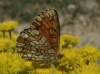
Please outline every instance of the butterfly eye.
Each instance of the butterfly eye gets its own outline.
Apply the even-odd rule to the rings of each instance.
[[[23,33],[21,33],[21,37],[26,38],[30,37],[26,34],[24,33]]]

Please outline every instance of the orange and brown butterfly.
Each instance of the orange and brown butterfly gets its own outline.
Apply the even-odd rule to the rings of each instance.
[[[17,38],[16,49],[17,51],[22,57],[23,58],[26,60],[32,60],[42,64],[45,63],[43,64],[47,63],[51,63],[58,57],[59,51],[59,38],[60,34],[59,30],[60,31],[58,15],[56,10],[52,8],[49,9],[41,13],[37,16],[36,17],[33,22],[31,26],[29,27],[31,28],[26,29],[20,33],[19,37]]]

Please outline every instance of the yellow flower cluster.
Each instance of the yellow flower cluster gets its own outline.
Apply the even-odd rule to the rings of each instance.
[[[39,74],[49,74],[53,72],[53,71],[50,70],[52,69],[36,69],[36,73]]]
[[[23,72],[31,72],[29,73],[34,72],[35,72],[33,62],[31,61],[25,61],[24,66],[25,66],[24,69],[25,71]]]
[[[15,46],[15,41],[14,40],[6,39],[8,38],[4,39],[0,39],[0,51],[4,52],[7,51],[13,51]]]
[[[94,46],[85,46],[80,48],[76,48],[73,46],[81,40],[79,37],[78,37],[70,35],[61,35],[60,40],[60,55],[57,60],[55,60],[54,64],[53,62],[54,68],[50,67],[48,69],[48,65],[46,68],[42,67],[39,67],[35,69],[35,67],[38,65],[35,65],[33,61],[26,61],[21,58],[16,52],[15,47],[15,46],[17,35],[16,35],[12,33],[12,38],[11,35],[11,31],[15,29],[17,27],[18,23],[19,22],[11,21],[6,21],[2,23],[0,23],[0,32],[1,30],[0,35],[0,74],[19,74],[17,73],[24,74],[99,74],[100,72],[100,65],[97,63],[96,62],[100,57],[100,52],[98,48]],[[5,31],[8,31],[9,33],[9,35],[4,33]],[[6,37],[4,37],[5,39],[2,38],[3,34]],[[3,33],[1,33],[2,31]],[[10,40],[9,38],[10,36]],[[13,51],[14,49],[15,51]]]
[[[21,60],[23,59],[19,56],[18,55],[17,53],[5,52],[6,53],[3,52],[1,53],[0,54],[0,74],[13,74],[23,70],[24,66],[24,60]]]
[[[0,23],[0,31],[2,32],[4,39],[5,37],[5,32],[7,31],[9,34],[10,39],[12,39],[12,35],[11,32],[18,26],[18,22],[14,21],[6,21],[2,23]]]
[[[73,47],[73,45],[74,45],[80,41],[80,38],[75,36],[69,35],[61,35],[60,38],[60,49],[62,49],[68,47]]]
[[[98,49],[97,47],[89,45],[90,46],[85,46],[81,48],[80,48],[83,53],[92,54],[97,54],[99,50]]]
[[[93,46],[84,46],[86,47],[76,48],[78,49],[72,48],[65,48],[63,49],[61,54],[64,56],[62,58],[58,60],[59,64],[59,67],[62,67],[66,69],[67,70],[71,70],[79,68],[85,65],[95,64],[98,58],[99,60],[100,56],[100,51],[98,50],[99,49]]]
[[[28,74],[66,74],[66,73],[58,70],[54,68],[38,68],[35,70],[28,71]]]
[[[93,64],[91,65],[83,65],[82,67],[78,68],[77,69],[70,72],[70,74],[100,74],[100,70],[99,65]]]
[[[59,64],[59,67],[65,68],[67,70],[73,70],[73,69],[78,67],[78,63],[80,65],[79,59],[80,57],[81,59],[80,54],[79,55],[77,49],[71,48],[70,49],[66,48],[64,49],[63,49],[61,54],[64,56],[58,60]]]
[[[85,64],[82,68],[78,69],[82,71],[79,71],[79,74],[100,74],[100,67],[99,69],[98,65],[95,64],[89,65],[88,66],[86,65]]]
[[[67,48],[66,48],[62,50],[62,54],[67,58],[69,59],[76,58],[77,52],[74,48],[71,48],[70,50]]]
[[[98,48],[94,46],[90,46],[92,45],[88,46],[85,46],[81,48],[80,47],[80,52],[83,59],[84,57],[84,62],[87,64],[95,63],[96,62],[99,57],[100,59],[100,50],[98,50]]]
[[[14,21],[6,21],[2,23],[0,23],[0,31],[11,31],[15,29],[18,25],[18,22]]]

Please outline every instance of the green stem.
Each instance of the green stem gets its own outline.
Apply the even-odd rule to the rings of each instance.
[[[9,32],[10,39],[12,39],[11,31],[7,31]]]
[[[4,39],[5,37],[5,31],[2,31],[3,35]]]

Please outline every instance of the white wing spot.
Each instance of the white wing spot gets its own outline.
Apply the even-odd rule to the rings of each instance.
[[[35,58],[32,58],[32,60],[35,60]]]
[[[34,30],[29,30],[27,31],[31,33],[29,34],[32,34],[34,37],[35,35],[33,31]]]
[[[39,16],[38,16],[35,18],[39,21],[42,21],[42,18]]]
[[[41,40],[43,44],[46,40],[43,36],[41,39]]]
[[[39,17],[44,18],[44,15],[42,14],[39,15],[41,16]]]
[[[55,57],[50,57],[51,60],[55,59]]]
[[[17,46],[24,46],[26,44],[17,42],[16,45]]]
[[[35,47],[31,47],[32,50],[36,50],[36,48]]]
[[[39,39],[39,44],[43,45],[42,44],[44,43],[40,40]]]
[[[40,43],[37,41],[32,41],[33,43],[38,44]]]
[[[32,54],[36,53],[33,49],[31,52],[32,53],[34,53]]]
[[[43,58],[44,56],[43,55],[39,55],[39,58]]]
[[[50,16],[53,16],[51,10],[46,11],[48,12]]]
[[[49,14],[46,12],[44,12],[45,16],[49,17]]]
[[[28,60],[28,58],[26,57],[23,59]]]
[[[21,33],[21,37],[26,38],[30,37],[26,34],[22,33]]]
[[[53,10],[50,10],[52,15],[52,17],[55,13]]]
[[[27,57],[26,53],[24,56],[23,54],[23,57]]]
[[[35,46],[35,43],[31,42],[30,41],[30,45]]]
[[[28,53],[27,56],[30,57],[33,55],[30,53]]]
[[[22,48],[17,48],[17,51],[20,51],[18,52],[22,51]]]
[[[48,49],[48,53],[54,53],[54,50],[52,49]]]
[[[34,34],[39,35],[39,31],[35,30],[32,30],[32,31]]]

